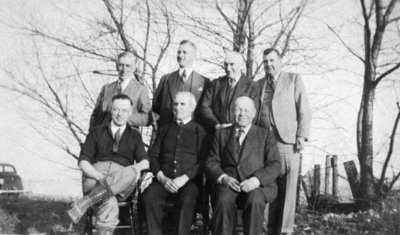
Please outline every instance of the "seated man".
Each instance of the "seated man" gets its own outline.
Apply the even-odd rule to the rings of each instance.
[[[246,96],[242,96],[237,98],[234,104],[234,124],[229,127],[217,130],[214,140],[211,146],[205,166],[205,170],[207,175],[214,187],[212,195],[213,215],[211,227],[214,235],[229,235],[233,234],[236,208],[236,203],[240,203],[243,210],[244,234],[261,234],[263,230],[263,226],[264,210],[267,202],[271,202],[277,196],[277,190],[276,179],[280,172],[281,166],[275,140],[271,132],[266,129],[251,125],[256,114],[256,110],[253,100]]]
[[[175,200],[176,204],[177,212],[179,216],[178,234],[185,235],[190,234],[190,229],[193,217],[194,210],[199,193],[199,187],[196,181],[201,175],[201,168],[207,147],[205,146],[205,131],[202,126],[191,119],[196,106],[196,101],[194,95],[189,92],[178,92],[174,99],[174,111],[175,121],[169,123],[164,125],[160,128],[154,144],[149,150],[150,164],[150,168],[157,179],[143,192],[143,199],[146,217],[148,235],[158,235],[162,234],[162,221],[165,214],[164,209],[167,200]]]
[[[79,166],[83,172],[83,189],[85,196],[74,203],[73,208],[68,211],[69,216],[76,224],[88,208],[94,206],[96,217],[96,224],[97,234],[111,234],[118,224],[118,219],[119,211],[117,197],[122,201],[131,195],[142,170],[147,169],[149,164],[140,133],[127,125],[127,121],[131,113],[132,102],[128,95],[122,94],[112,97],[112,103],[111,114],[112,118],[111,122],[91,128],[81,151],[79,158]]]

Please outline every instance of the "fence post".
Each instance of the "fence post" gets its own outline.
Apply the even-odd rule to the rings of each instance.
[[[330,178],[331,162],[331,155],[326,155],[325,172],[325,190],[324,194],[326,195],[329,194]]]
[[[301,172],[302,172],[302,162],[303,156],[301,152],[300,155],[300,159],[299,166],[298,179],[297,183],[296,198],[296,208],[298,208],[299,201],[300,195],[300,190],[303,179]]]
[[[331,160],[332,168],[332,193],[334,197],[337,197],[338,195],[338,168],[337,163],[338,159],[337,155],[333,155]]]
[[[321,165],[318,164],[314,165],[314,182],[313,187],[311,191],[311,197],[315,199],[318,194],[319,196],[320,190],[320,166]]]
[[[355,164],[354,161],[347,161],[349,162],[345,162],[344,165],[346,172],[348,180],[353,196],[354,200],[356,201],[362,198],[362,194],[360,186],[359,177],[357,169]]]

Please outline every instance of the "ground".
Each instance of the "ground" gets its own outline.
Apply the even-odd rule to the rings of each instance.
[[[343,214],[324,212],[319,212],[308,210],[305,205],[300,205],[296,219],[296,223],[295,234],[313,234],[317,235],[322,234],[374,234],[393,235],[400,234],[400,192],[397,192],[380,202],[376,204],[369,210]],[[12,196],[0,196],[0,234],[9,234],[13,233],[26,234],[38,233],[57,234],[68,234],[67,231],[72,231],[77,227],[72,227],[66,212],[70,207],[70,202],[50,198],[27,196],[22,195],[18,197]]]

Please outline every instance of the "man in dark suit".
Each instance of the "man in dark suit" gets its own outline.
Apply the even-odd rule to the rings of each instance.
[[[132,102],[128,95],[120,94],[112,97],[112,106],[111,111],[112,121],[91,128],[80,153],[78,164],[83,173],[83,189],[85,196],[74,203],[72,209],[67,212],[72,220],[77,223],[89,207],[95,207],[97,234],[102,235],[113,234],[113,231],[119,222],[119,214],[118,201],[123,201],[132,194],[141,171],[149,167],[149,161],[139,132],[127,125],[128,120],[132,111]]]
[[[211,133],[217,129],[229,126],[234,122],[234,102],[237,97],[242,96],[248,96],[253,99],[256,99],[257,93],[253,87],[254,85],[253,81],[249,79],[241,72],[244,62],[242,55],[236,52],[227,52],[224,62],[224,67],[226,75],[212,81],[211,83],[206,89],[203,100],[200,107],[200,112],[201,122],[205,127]]]
[[[149,235],[157,235],[162,234],[162,222],[165,216],[164,208],[167,200],[173,200],[176,204],[176,213],[179,217],[178,226],[178,234],[183,235],[190,234],[190,229],[193,218],[194,209],[196,204],[199,193],[199,187],[196,181],[201,179],[201,167],[207,151],[205,135],[206,135],[205,129],[191,118],[196,106],[196,101],[194,95],[189,92],[178,92],[175,97],[174,102],[174,110],[175,120],[160,127],[154,145],[149,149],[150,167],[157,179],[143,192],[143,199],[147,224],[147,230]]]
[[[270,206],[269,215],[269,232],[272,234],[289,234],[293,233],[295,214],[297,181],[299,172],[300,160],[299,152],[304,148],[305,142],[309,137],[309,133],[311,117],[306,91],[299,75],[292,73],[287,73],[281,70],[282,63],[280,54],[278,50],[271,48],[264,51],[263,59],[264,67],[266,73],[266,77],[256,82],[256,86],[259,90],[260,95],[258,99],[259,105],[257,124],[272,131],[275,136],[282,163],[281,175],[278,179],[278,195],[276,200]]]
[[[179,69],[176,71],[162,77],[154,94],[153,103],[153,112],[159,115],[158,125],[161,126],[172,121],[173,119],[173,100],[177,92],[182,91],[187,91],[193,94],[197,103],[201,99],[204,89],[210,81],[205,77],[193,70],[193,64],[196,54],[196,48],[195,44],[187,40],[180,41],[180,44],[177,53],[177,61],[179,65]],[[194,120],[198,121],[197,108],[194,113]]]
[[[90,127],[96,126],[104,123],[108,123],[111,119],[110,110],[111,112],[112,96],[119,94],[125,94],[129,96],[132,101],[132,112],[128,120],[128,124],[132,127],[145,126],[150,124],[150,119],[151,103],[150,101],[147,87],[139,82],[137,77],[134,73],[136,69],[136,57],[130,52],[124,52],[119,54],[116,65],[116,68],[118,72],[119,78],[118,80],[103,86],[90,119]]]
[[[222,128],[217,131],[205,164],[205,171],[214,188],[212,196],[213,206],[212,230],[214,235],[233,235],[234,227],[236,204],[240,203],[243,211],[244,234],[249,235],[261,234],[263,230],[263,226],[264,210],[267,203],[272,201],[276,196],[277,192],[276,179],[279,174],[281,165],[275,141],[272,133],[268,130],[252,125],[252,122],[256,115],[256,110],[253,100],[245,96],[236,99],[234,106],[234,111],[235,121],[233,125],[227,128]]]

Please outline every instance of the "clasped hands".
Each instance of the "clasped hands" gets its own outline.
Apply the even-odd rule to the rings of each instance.
[[[177,193],[179,189],[185,185],[189,180],[188,176],[184,175],[177,177],[173,179],[167,177],[160,171],[157,175],[157,179],[166,190],[171,193]]]
[[[249,192],[259,187],[259,183],[258,186],[253,180],[249,179],[243,180],[245,181],[240,182],[236,179],[227,175],[224,175],[221,180],[221,184],[226,186],[237,192],[241,192],[241,191],[245,192]]]

